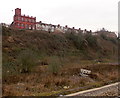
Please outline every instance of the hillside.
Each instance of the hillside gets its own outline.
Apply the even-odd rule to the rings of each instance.
[[[3,52],[6,53],[9,51],[9,55],[12,55],[12,57],[16,57],[22,50],[26,50],[27,49],[32,50],[36,52],[40,55],[44,55],[43,54],[48,56],[52,55],[61,56],[76,56],[76,55],[82,59],[88,59],[92,60],[102,58],[106,58],[111,59],[117,56],[117,39],[104,37],[105,36],[93,36],[89,34],[84,35],[82,34],[76,34],[72,33],[60,34],[49,33],[44,31],[36,31],[14,30],[6,28],[3,28]],[[17,53],[17,54],[15,53],[16,51]]]
[[[71,87],[69,88],[74,88],[78,86],[85,86],[86,82],[83,81],[87,81],[87,84],[92,85],[102,85],[108,81],[108,80],[112,81],[116,81],[117,79],[117,66],[111,66],[103,63],[115,63],[117,62],[118,46],[117,38],[110,38],[104,35],[94,36],[90,34],[75,34],[74,32],[70,33],[68,33],[70,32],[54,34],[56,33],[50,33],[43,31],[20,30],[8,28],[3,27],[3,34],[2,38],[3,48],[3,89],[3,95],[23,95],[23,91],[25,90],[24,96],[25,95],[32,95],[30,94],[38,95],[43,96],[41,95],[46,95],[51,92],[53,93],[52,91],[60,92],[66,85]],[[86,68],[93,71],[94,73],[90,77],[83,79],[85,78],[79,78],[78,74],[79,74],[81,68]],[[106,72],[103,75],[102,72]],[[17,92],[17,89],[19,89],[19,92]],[[106,75],[108,78],[105,79]],[[14,87],[18,86],[18,88]],[[74,80],[75,78],[76,82]],[[91,83],[93,82],[94,84]]]

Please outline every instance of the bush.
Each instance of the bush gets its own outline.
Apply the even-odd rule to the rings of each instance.
[[[66,34],[67,39],[68,39],[73,42],[73,43],[76,47],[78,49],[82,50],[84,47],[84,36],[81,34],[77,35],[73,33],[70,33]]]
[[[84,38],[81,36],[77,36],[75,40],[74,39],[74,43],[76,47],[76,48],[82,50],[84,47],[83,48],[84,44]]]
[[[20,68],[20,72],[22,73],[26,73],[31,72],[32,68],[37,64],[37,56],[33,51],[29,50],[25,50],[21,52],[18,56],[18,64]]]
[[[17,67],[16,67],[14,62],[6,61],[8,62],[3,62],[2,67],[2,74],[3,78],[7,77],[8,76],[18,74],[18,72]]]
[[[11,60],[11,59],[8,54],[7,54],[3,52],[2,57],[2,73],[3,77],[4,77],[15,74],[18,72],[15,65],[15,62]]]
[[[117,39],[111,38],[108,39],[114,44],[117,44]]]
[[[91,35],[91,34],[87,35],[86,34],[86,39],[89,45],[92,46],[97,46],[98,45],[97,42],[97,38],[96,37]]]
[[[58,70],[59,71],[61,67],[61,63],[59,58],[55,56],[53,56],[52,58],[51,56],[50,62],[48,66],[48,68],[49,72],[55,75],[58,74]]]
[[[7,27],[2,26],[2,35],[5,36],[10,36],[11,34],[11,29],[9,28],[5,28]]]
[[[100,35],[104,40],[108,40],[108,37],[104,34],[103,33]]]

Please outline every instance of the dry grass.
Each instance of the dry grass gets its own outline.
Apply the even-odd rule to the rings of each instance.
[[[91,85],[91,86],[95,87],[100,86],[109,81],[113,81],[111,82],[117,81],[118,72],[117,67],[117,65],[114,65],[104,64],[105,61],[110,62],[109,59],[111,59],[116,56],[117,52],[113,54],[113,50],[117,51],[117,46],[109,41],[107,40],[102,40],[98,36],[97,41],[97,43],[95,42],[96,40],[92,40],[92,37],[88,40],[89,44],[87,44],[80,38],[75,35],[74,40],[75,41],[71,40],[72,36],[70,36],[71,38],[67,38],[65,34],[50,34],[47,32],[39,31],[35,31],[15,30],[4,28],[3,43],[3,52],[4,56],[3,60],[5,65],[10,65],[9,67],[7,66],[3,66],[7,70],[3,70],[5,71],[5,75],[3,78],[3,95],[9,96],[10,95],[14,96],[29,95],[50,95],[54,93],[56,93],[60,91],[64,91],[67,89],[72,89],[78,87],[82,87]],[[38,54],[38,61],[36,61],[36,66],[32,68],[31,72],[29,73],[19,73],[17,72],[18,70],[13,73],[13,69],[18,68],[18,64],[14,63],[18,61],[17,57],[21,52],[22,51],[27,49],[29,49],[33,51],[37,54]],[[82,77],[78,74],[80,74],[80,69],[82,68],[87,69],[92,71],[92,74],[88,77]],[[100,46],[96,48],[95,47],[91,42],[91,41],[97,44]],[[94,61],[97,60],[101,60],[102,57],[102,63],[98,64],[98,61]],[[80,43],[81,45],[81,39],[82,40],[84,45],[79,46]],[[57,68],[56,69],[56,65],[61,66]],[[9,62],[12,62],[12,65],[9,64]],[[6,71],[11,71],[7,73],[6,72]],[[52,71],[49,70],[52,69]],[[77,38],[78,40],[75,39]],[[111,48],[108,47],[113,47]],[[24,69],[24,64],[23,67]]]
[[[20,75],[20,76],[15,78],[14,76],[12,77],[7,78],[9,82],[4,82],[3,88],[4,90],[3,95],[18,95],[18,96],[23,94],[26,95],[51,95],[55,93],[59,93],[61,91],[67,90],[63,88],[66,87],[64,86],[69,87],[66,89],[70,89],[87,86],[91,86],[92,88],[101,86],[102,85],[107,84],[108,81],[111,82],[117,81],[118,74],[117,69],[117,65],[107,65],[101,64],[81,66],[76,64],[74,68],[74,66],[70,66],[62,69],[61,70],[60,74],[56,75],[54,75],[48,72],[47,67],[49,66],[38,66],[32,74]],[[81,77],[79,76],[80,70],[80,68],[84,68],[88,69],[92,71],[92,74],[88,77]],[[17,91],[19,88],[19,94]],[[18,83],[22,83],[20,84],[18,86]],[[83,88],[82,90],[84,90]],[[14,81],[15,80],[17,81]],[[25,86],[22,86],[23,85]]]

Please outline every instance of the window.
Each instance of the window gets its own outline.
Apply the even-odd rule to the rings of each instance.
[[[27,19],[27,22],[29,22],[29,19]]]
[[[34,19],[31,21],[34,22]]]
[[[20,25],[23,27],[23,24]]]
[[[14,19],[15,20],[16,20],[15,16]]]
[[[27,23],[25,26],[27,27],[25,27],[27,30],[28,26]]]
[[[27,23],[27,18],[25,20]]]
[[[31,25],[29,25],[29,29],[31,29]]]
[[[31,19],[29,19],[29,22],[31,22]]]
[[[19,16],[18,19],[19,20],[20,20]]]
[[[22,21],[24,21],[23,17],[22,16]]]
[[[32,29],[34,30],[35,28],[33,25]]]

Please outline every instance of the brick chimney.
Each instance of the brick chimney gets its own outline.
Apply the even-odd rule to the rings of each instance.
[[[81,28],[78,29],[81,30]]]
[[[58,27],[60,27],[60,24],[58,24]]]
[[[67,24],[65,27],[66,28],[68,28]]]
[[[43,21],[39,21],[40,25],[42,22]]]

